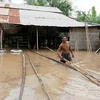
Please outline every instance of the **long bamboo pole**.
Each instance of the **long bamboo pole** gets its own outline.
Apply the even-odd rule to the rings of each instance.
[[[77,67],[76,65],[73,64],[69,64],[69,63],[66,64],[69,65],[71,68],[75,69],[89,79],[88,79],[91,80],[93,83],[97,84],[98,86],[100,86],[100,80],[97,79],[98,79],[83,69],[79,67]],[[48,47],[45,47],[52,52],[56,54],[57,54],[56,52]],[[63,59],[65,62],[68,62],[64,57]],[[94,79],[93,81],[92,79]],[[92,77],[90,78],[90,77]],[[94,80],[96,80],[94,81]],[[95,82],[95,81],[97,81]],[[92,79],[91,79],[92,78]]]
[[[40,76],[37,71],[37,70],[33,64],[31,59],[30,58],[28,54],[26,54],[31,65],[33,70],[34,70],[35,73],[40,83],[42,88],[48,99],[48,100],[52,100],[49,94],[48,93],[48,92],[41,78],[40,77]]]
[[[65,64],[54,59],[43,55],[39,53],[35,52],[33,52],[41,56],[54,61],[58,63],[71,68],[77,71],[86,77],[88,80],[97,85],[100,87],[100,80],[97,79],[93,76],[92,76],[84,71],[83,71],[77,67],[67,63]]]

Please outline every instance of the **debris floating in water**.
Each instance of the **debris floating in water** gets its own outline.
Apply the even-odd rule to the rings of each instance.
[[[8,52],[4,49],[0,49],[0,53],[5,53]]]
[[[13,49],[9,51],[12,53],[22,53],[24,51],[20,50]]]

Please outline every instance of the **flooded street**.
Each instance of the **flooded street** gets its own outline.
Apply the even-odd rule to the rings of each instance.
[[[100,87],[88,80],[88,79],[78,72],[72,69],[47,59],[38,55],[34,53],[29,51],[25,51],[24,54],[26,54],[27,53],[30,57],[39,75],[43,82],[46,89],[52,100],[86,100],[100,100]],[[19,96],[20,88],[22,77],[22,58],[21,54],[15,54],[8,53],[4,54],[0,54],[0,100],[19,100]],[[39,81],[31,67],[29,62],[27,58],[26,59],[26,77],[24,90],[22,100],[48,100],[43,90]],[[82,68],[100,80],[100,54],[94,54],[94,52],[91,53],[83,51],[77,51],[79,52],[74,52],[75,56],[75,58],[73,58],[73,63],[77,66]],[[57,60],[59,60],[59,59],[56,54],[50,51],[46,50],[40,50],[39,53],[49,57],[51,57]]]

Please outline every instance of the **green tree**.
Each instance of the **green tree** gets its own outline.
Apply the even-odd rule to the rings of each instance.
[[[85,21],[86,20],[85,16],[85,12],[81,11],[76,11],[77,17],[77,19],[81,21]]]
[[[88,13],[82,11],[78,11],[76,12],[77,16],[77,19],[81,21],[85,21],[93,23],[99,23],[100,25],[100,15],[97,15],[95,8],[95,6],[93,6],[88,12]]]
[[[27,4],[32,5],[45,6],[57,7],[58,8],[66,15],[69,16],[71,13],[72,9],[72,5],[70,1],[68,0],[23,0],[26,1]]]
[[[49,6],[53,7],[58,6],[59,6],[59,4],[61,0],[47,0]]]
[[[71,14],[72,8],[71,2],[68,0],[48,0],[50,6],[59,8],[65,15],[69,16]]]
[[[91,10],[91,14],[92,16],[90,17],[95,18],[97,16],[95,8],[95,6],[93,6]]]
[[[24,0],[27,4],[31,5],[42,6],[46,6],[47,2],[47,0]]]

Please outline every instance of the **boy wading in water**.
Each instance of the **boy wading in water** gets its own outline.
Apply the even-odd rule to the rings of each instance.
[[[73,57],[74,57],[74,55],[70,46],[69,40],[68,42],[65,36],[64,36],[60,39],[62,39],[62,43],[60,44],[58,49],[57,52],[58,56],[60,57],[60,61],[64,63],[69,62],[67,63],[71,64],[72,58]],[[60,52],[61,50],[61,54]],[[71,56],[72,54],[72,56],[71,58]],[[71,53],[71,54],[70,54],[70,53]]]

